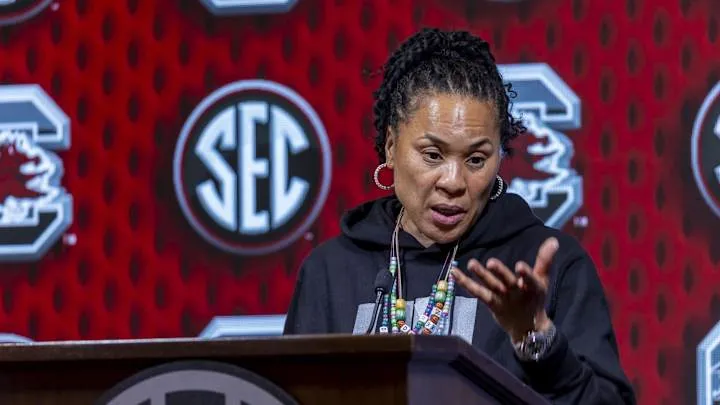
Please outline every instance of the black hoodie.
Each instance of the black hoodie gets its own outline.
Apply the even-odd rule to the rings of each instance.
[[[512,269],[517,261],[522,260],[533,266],[540,244],[549,237],[557,237],[560,246],[552,264],[546,311],[558,329],[558,335],[547,355],[538,362],[522,362],[516,356],[509,337],[499,326],[486,306],[458,285],[449,329],[451,334],[460,336],[485,353],[555,404],[611,405],[636,404],[634,394],[620,365],[618,351],[605,296],[593,262],[575,239],[543,224],[520,196],[504,193],[500,198],[489,203],[476,222],[461,240],[457,255],[460,269],[465,269],[469,259],[477,257],[483,264],[491,257],[499,259]],[[342,235],[325,242],[313,250],[302,266],[285,325],[285,334],[362,333],[370,323],[374,297],[373,285],[379,269],[387,269],[391,237],[400,208],[400,202],[393,196],[368,202],[348,212],[342,219]],[[408,233],[400,232],[399,239],[401,260],[403,264],[403,291],[408,303],[408,320],[412,317],[410,308],[423,309],[432,285],[436,281],[451,246],[434,245],[424,248]]]

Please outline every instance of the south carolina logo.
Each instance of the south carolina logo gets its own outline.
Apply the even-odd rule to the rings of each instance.
[[[20,23],[33,17],[38,14],[49,5],[51,4],[53,0],[0,0],[0,26]]]
[[[691,164],[695,180],[703,198],[716,215],[720,216],[720,86],[720,82],[712,89],[701,106],[693,127],[691,139]]]
[[[72,220],[72,200],[60,184],[63,173],[63,162],[51,150],[64,150],[70,147],[69,119],[44,91],[37,85],[0,86],[0,261],[15,261],[38,260],[59,238],[69,226]]]
[[[572,141],[558,129],[576,129],[580,127],[580,100],[564,81],[546,64],[519,64],[517,65],[503,65],[499,67],[505,81],[511,83],[518,96],[513,102],[513,113],[522,119],[529,132],[517,138],[520,148],[518,155],[503,163],[502,173],[510,182],[508,191],[522,196],[541,220],[548,226],[560,228],[575,214],[582,204],[582,179],[571,167],[570,162],[574,152]]]

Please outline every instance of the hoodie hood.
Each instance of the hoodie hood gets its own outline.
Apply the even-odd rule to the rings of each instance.
[[[461,239],[459,252],[480,247],[488,247],[502,243],[529,227],[542,225],[542,221],[534,215],[531,209],[522,197],[511,193],[503,193],[497,200],[489,202],[478,218]],[[346,213],[341,220],[341,233],[356,243],[380,250],[386,249],[390,246],[392,234],[401,205],[397,197],[393,195],[364,203]],[[415,238],[405,232],[400,232],[398,243],[404,249],[425,249]],[[433,245],[429,249],[443,249],[443,246]]]

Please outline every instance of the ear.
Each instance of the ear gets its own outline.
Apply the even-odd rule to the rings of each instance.
[[[394,155],[396,143],[396,136],[394,132],[390,129],[388,129],[386,139],[385,145],[385,149],[386,161],[388,168],[392,168],[394,161]]]

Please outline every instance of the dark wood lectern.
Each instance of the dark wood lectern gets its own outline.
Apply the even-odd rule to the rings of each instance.
[[[94,405],[99,397],[122,381],[148,368],[179,360],[207,360],[235,365],[267,379],[294,398],[300,404],[361,404],[522,405],[548,405],[545,400],[494,362],[458,338],[423,336],[300,336],[253,339],[222,339],[214,340],[180,339],[67,342],[0,345],[0,404],[27,405],[48,405],[55,404]]]

